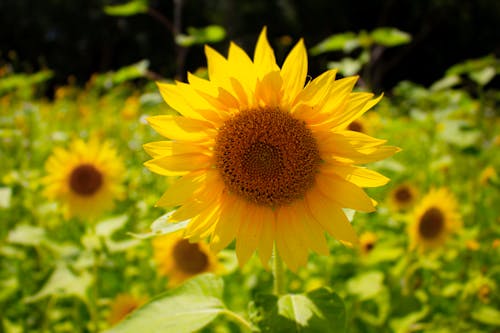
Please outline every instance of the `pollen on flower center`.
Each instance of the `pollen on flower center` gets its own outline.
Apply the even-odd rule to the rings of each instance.
[[[190,274],[194,274],[202,272],[207,268],[209,263],[207,255],[200,250],[199,245],[200,244],[192,243],[185,239],[182,239],[176,243],[173,249],[173,256],[176,264],[179,269],[186,273]]]
[[[69,184],[72,191],[79,195],[86,196],[90,196],[96,192],[101,188],[103,182],[103,178],[101,172],[95,168],[92,164],[81,164],[72,170],[70,175]]]
[[[273,207],[288,204],[304,196],[305,192],[314,185],[315,177],[321,160],[316,140],[303,121],[294,118],[288,113],[276,108],[262,108],[242,111],[226,122],[220,129],[216,139],[215,149],[216,165],[229,191],[238,195],[251,203]]]
[[[443,214],[439,209],[435,207],[431,207],[423,214],[420,220],[419,229],[419,234],[425,238],[430,238],[428,239],[434,238],[439,235],[444,227],[444,218]]]

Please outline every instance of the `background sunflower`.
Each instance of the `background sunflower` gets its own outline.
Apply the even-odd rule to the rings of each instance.
[[[55,199],[60,202],[66,218],[77,216],[85,219],[98,217],[105,211],[113,208],[113,201],[123,197],[124,191],[122,183],[125,171],[124,166],[116,151],[111,146],[109,142],[98,143],[97,139],[92,139],[87,143],[79,139],[72,142],[68,149],[55,148],[53,153],[46,162],[46,176],[43,180],[45,187],[45,195],[51,199]]]

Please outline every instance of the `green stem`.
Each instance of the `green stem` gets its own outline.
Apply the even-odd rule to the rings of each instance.
[[[274,293],[277,297],[278,296],[285,294],[285,278],[283,261],[279,255],[276,244],[275,243],[273,250],[273,264],[272,269],[274,280]]]
[[[99,321],[98,300],[99,296],[98,283],[99,282],[98,273],[99,247],[92,249],[93,257],[93,265],[92,269],[93,279],[93,285],[90,303],[90,311],[92,324],[94,332],[99,332]],[[97,239],[98,236],[96,230],[96,226],[92,220],[91,224],[91,228],[92,236]]]
[[[231,318],[232,320],[236,322],[244,329],[249,330],[247,331],[252,331],[252,325],[241,316],[236,313],[231,311],[232,310],[225,309],[221,312]]]

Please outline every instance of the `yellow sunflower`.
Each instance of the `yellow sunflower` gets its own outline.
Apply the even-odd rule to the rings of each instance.
[[[68,150],[60,148],[54,149],[53,153],[46,162],[46,170],[48,174],[43,180],[45,187],[45,196],[60,201],[66,218],[77,216],[83,218],[93,218],[98,216],[104,211],[112,208],[114,199],[122,197],[123,189],[121,182],[125,170],[122,162],[118,157],[117,153],[108,142],[99,143],[95,138],[86,143],[79,139],[71,143]]]
[[[366,255],[371,252],[374,248],[378,239],[378,238],[374,233],[370,232],[365,232],[360,235],[359,239],[360,245],[360,249],[362,254]]]
[[[423,251],[436,248],[444,244],[451,233],[455,232],[461,225],[461,219],[458,211],[458,207],[454,196],[446,189],[433,189],[426,195],[415,209],[412,223],[410,225],[409,230],[411,241],[411,248],[418,248]]]
[[[159,274],[169,277],[169,286],[172,287],[178,285],[187,279],[201,273],[210,272],[216,273],[221,272],[221,267],[215,254],[210,249],[208,245],[203,240],[193,244],[183,237],[183,231],[181,230],[173,233],[156,237],[152,241],[154,253],[154,258]]]
[[[391,206],[396,210],[406,210],[412,207],[415,203],[418,195],[418,191],[415,187],[408,183],[404,183],[395,187],[390,193],[389,197]]]
[[[281,257],[292,270],[307,263],[308,248],[325,255],[330,253],[324,236],[325,231],[345,244],[358,244],[357,236],[341,208],[345,207],[367,212],[373,211],[375,203],[361,188],[385,185],[389,180],[380,174],[356,165],[379,160],[393,155],[399,148],[384,145],[385,140],[376,139],[358,132],[346,130],[347,126],[376,104],[382,97],[374,98],[372,93],[352,92],[358,77],[351,77],[335,80],[337,70],[330,70],[305,85],[307,76],[307,53],[302,40],[292,49],[281,68],[276,64],[274,53],[268,42],[265,27],[258,38],[253,60],[238,46],[231,42],[227,59],[206,45],[209,80],[202,79],[188,73],[188,83],[158,83],[160,92],[167,103],[182,116],[161,115],[148,118],[149,123],[159,134],[171,140],[145,144],[145,150],[154,158],[144,164],[152,171],[167,176],[183,176],[166,191],[157,204],[166,207],[180,206],[170,218],[174,222],[190,219],[185,236],[195,241],[208,236],[212,250],[219,251],[236,238],[236,250],[240,265],[244,264],[256,249],[263,264],[267,266],[275,243]]]
[[[128,294],[118,294],[112,302],[110,306],[110,312],[108,315],[107,320],[110,325],[114,325],[121,321],[129,314],[142,305],[146,302],[146,297],[138,297]]]

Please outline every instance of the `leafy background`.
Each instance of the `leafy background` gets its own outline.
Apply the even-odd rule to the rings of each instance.
[[[500,138],[498,72],[500,2],[496,1],[361,1],[337,3],[330,1],[130,1],[5,1],[0,2],[0,175],[0,332],[49,332],[134,331],[134,326],[150,332],[162,326],[165,331],[244,332],[251,330],[243,322],[264,332],[325,332],[334,327],[336,332],[500,332],[499,262],[500,246],[499,194]],[[239,270],[232,246],[219,255],[226,272],[221,276],[201,275],[175,290],[167,287],[168,278],[158,274],[149,240],[132,237],[130,233],[145,235],[163,224],[156,219],[166,212],[153,206],[169,183],[141,166],[148,159],[141,145],[161,138],[144,123],[147,116],[174,112],[161,100],[153,80],[182,78],[186,69],[205,76],[202,44],[209,43],[224,54],[231,39],[251,52],[261,26],[267,25],[272,45],[281,60],[300,36],[306,39],[312,77],[330,67],[339,67],[344,75],[360,74],[359,90],[383,91],[387,97],[366,117],[369,133],[403,148],[403,152],[386,161],[369,165],[392,179],[387,186],[369,192],[379,203],[377,213],[354,215],[353,224],[359,234],[370,231],[379,237],[369,253],[345,248],[330,238],[331,257],[310,256],[309,264],[295,273],[288,272],[286,289],[291,293],[278,298],[272,295],[272,276],[255,259]],[[64,220],[57,204],[42,197],[44,164],[51,151],[76,137],[86,138],[95,134],[110,139],[126,163],[125,185],[128,195],[93,227],[77,219]],[[405,182],[413,185],[422,197],[431,187],[448,187],[457,197],[464,227],[439,250],[426,255],[410,251],[407,230],[411,211],[395,211],[389,200],[392,189]],[[117,295],[125,293],[150,300],[115,328],[106,320]]]

